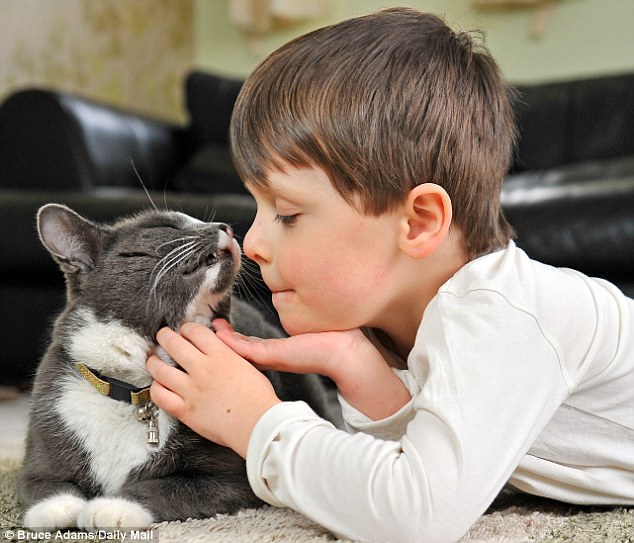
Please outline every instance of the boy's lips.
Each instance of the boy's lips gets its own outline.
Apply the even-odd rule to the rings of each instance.
[[[274,306],[277,303],[286,301],[288,298],[294,291],[293,291],[289,289],[285,289],[283,290],[273,290],[272,293],[272,299]]]
[[[273,289],[272,292],[273,295],[283,294],[285,293],[292,292],[292,290],[290,289]]]

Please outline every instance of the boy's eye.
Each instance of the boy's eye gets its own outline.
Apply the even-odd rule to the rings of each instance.
[[[298,215],[280,215],[278,213],[275,217],[275,221],[287,226],[293,225],[296,221],[298,217]]]

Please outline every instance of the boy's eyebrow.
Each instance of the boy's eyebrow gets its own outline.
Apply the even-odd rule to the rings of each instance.
[[[305,197],[301,192],[292,190],[287,187],[282,188],[273,181],[269,180],[266,185],[258,186],[254,186],[247,181],[243,182],[246,189],[252,196],[255,196],[254,191],[255,191],[273,198],[278,197],[288,200],[295,201],[303,199]]]

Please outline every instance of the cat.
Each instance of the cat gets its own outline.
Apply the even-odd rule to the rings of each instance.
[[[207,517],[263,505],[249,487],[244,460],[231,450],[205,440],[150,402],[148,390],[151,380],[144,367],[151,352],[174,364],[155,342],[156,332],[165,325],[177,330],[184,321],[195,321],[210,326],[213,317],[226,317],[241,333],[263,337],[282,337],[283,333],[265,320],[260,313],[231,293],[241,262],[241,251],[229,225],[203,222],[179,212],[148,210],[108,225],[94,223],[65,206],[49,203],[38,211],[37,226],[40,239],[64,273],[67,287],[67,305],[54,324],[51,341],[38,367],[34,383],[25,457],[18,484],[19,498],[28,508],[23,519],[26,527],[34,529],[78,528],[88,530],[111,528],[145,528],[155,522]],[[266,372],[281,400],[306,400],[319,415],[329,418],[331,414],[323,383],[317,376]]]

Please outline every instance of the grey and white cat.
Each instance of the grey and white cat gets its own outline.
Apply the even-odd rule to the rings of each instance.
[[[234,452],[203,439],[149,402],[147,391],[138,391],[151,383],[144,364],[151,351],[168,358],[155,344],[156,332],[165,325],[177,330],[184,321],[196,321],[209,325],[215,316],[225,316],[240,333],[265,337],[280,337],[280,332],[264,320],[256,310],[232,296],[232,287],[240,266],[240,249],[229,226],[218,223],[205,223],[178,212],[147,211],[107,226],[93,223],[63,205],[49,204],[39,209],[37,221],[40,238],[66,276],[67,305],[55,323],[50,344],[38,368],[34,384],[25,460],[18,485],[20,500],[29,507],[23,521],[31,530],[76,527],[88,530],[119,527],[144,528],[157,521],[205,517],[261,505],[248,484],[244,461]],[[328,404],[319,378],[272,372],[267,373],[282,400],[306,400],[321,416],[328,416]]]

